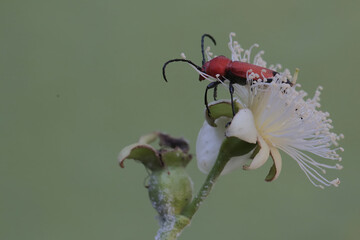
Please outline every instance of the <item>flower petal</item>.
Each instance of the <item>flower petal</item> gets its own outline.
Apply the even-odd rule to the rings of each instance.
[[[214,165],[220,150],[220,148],[225,138],[224,131],[225,133],[225,125],[232,119],[224,117],[218,118],[215,123],[218,127],[212,127],[206,120],[203,125],[203,126],[200,130],[197,140],[196,147],[196,151],[198,168],[204,173],[209,173]],[[242,156],[232,157],[226,165],[224,169],[220,175],[224,175],[236,169],[236,168],[243,167],[247,162],[251,160],[250,156],[254,153],[252,149],[250,152]]]
[[[225,138],[224,134],[225,128],[226,123],[230,121],[230,118],[221,117],[215,121],[217,127],[212,127],[205,121],[202,127],[199,132],[196,144],[196,151],[198,168],[205,173],[209,173],[215,163],[218,154],[223,141]]]
[[[258,136],[258,143],[260,147],[260,149],[253,160],[250,165],[246,165],[242,168],[245,170],[251,170],[256,169],[260,167],[266,162],[268,158],[270,153],[270,149],[268,145],[261,136]]]
[[[274,163],[265,179],[265,180],[269,182],[274,180],[277,179],[281,171],[282,165],[282,159],[280,153],[277,148],[271,147],[270,150],[270,154],[272,158]]]
[[[257,140],[257,134],[258,136],[257,130],[255,126],[254,118],[252,113],[251,110],[247,109],[241,109],[234,117],[231,122],[230,126],[227,128],[226,132],[226,136],[231,137],[231,136],[236,137],[244,141],[255,144]]]

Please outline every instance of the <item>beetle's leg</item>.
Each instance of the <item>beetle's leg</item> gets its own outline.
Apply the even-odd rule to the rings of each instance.
[[[218,85],[217,84],[214,88],[213,97],[214,101],[218,100],[217,99],[217,89]]]
[[[230,81],[229,85],[229,89],[231,100],[231,104],[232,108],[233,118],[235,115],[235,109],[233,97],[234,89],[233,85]]]
[[[233,117],[235,116],[235,110],[233,97],[234,89],[233,85],[230,81],[229,86],[229,90],[231,98],[231,102]],[[226,128],[231,124],[231,121],[229,122],[225,125],[225,129]]]
[[[205,92],[204,99],[205,104],[208,114],[209,117],[211,117],[211,115],[210,110],[208,105],[207,94],[208,90],[214,88],[216,89],[217,85],[221,82],[217,81],[214,81],[207,85]]]

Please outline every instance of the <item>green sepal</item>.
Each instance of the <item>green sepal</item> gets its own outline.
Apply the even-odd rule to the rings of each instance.
[[[216,127],[215,120],[221,117],[225,117],[232,118],[233,116],[232,108],[231,103],[229,100],[218,100],[220,101],[216,101],[209,104],[210,114],[209,113],[207,109],[205,112],[205,116],[206,120],[210,126]],[[241,108],[240,104],[236,101],[234,101],[234,105],[235,113],[237,113]]]
[[[261,148],[258,143],[255,149],[252,154],[251,153],[250,159],[254,159],[255,157],[259,152]]]
[[[119,157],[119,163],[122,168],[124,168],[124,163],[125,159],[131,159],[139,161],[147,168],[153,170],[155,170],[161,168],[161,162],[158,154],[154,148],[151,147],[153,146],[147,145],[137,144],[133,144],[126,147],[120,152]]]
[[[187,141],[181,138],[173,138],[163,133],[158,132],[154,132],[140,137],[139,141],[124,148],[123,148],[118,157],[119,163],[122,168],[124,168],[124,161],[127,159],[132,159],[140,162],[148,169],[154,171],[159,170],[171,165],[184,167],[188,164],[192,157],[188,152],[189,148]],[[160,149],[158,150],[153,147],[150,143],[154,142],[155,140],[159,140]]]
[[[276,166],[277,165],[273,164],[269,171],[268,175],[266,176],[265,181],[269,182],[273,180],[277,172]]]
[[[222,144],[219,152],[219,156],[221,154],[228,155],[224,158],[228,160],[229,160],[233,157],[240,156],[247,154],[254,149],[257,145],[258,144],[254,144],[238,139],[240,138],[234,137],[228,137],[227,139],[226,137]]]
[[[162,156],[162,160],[165,166],[184,167],[186,167],[189,162],[191,161],[192,155],[186,153],[179,149],[174,149],[174,150],[162,152],[161,154]]]

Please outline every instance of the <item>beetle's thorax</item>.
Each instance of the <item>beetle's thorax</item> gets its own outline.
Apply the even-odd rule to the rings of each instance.
[[[205,63],[202,67],[202,72],[206,73],[206,74],[211,76],[215,78],[217,78],[217,76],[222,77],[225,75],[225,72],[228,65],[231,61],[230,59],[225,57],[226,56],[218,56]],[[199,78],[199,80],[203,80],[204,79],[201,75]]]

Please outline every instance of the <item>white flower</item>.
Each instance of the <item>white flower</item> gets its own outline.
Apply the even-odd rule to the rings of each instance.
[[[225,138],[225,125],[232,119],[223,117],[217,120],[216,123],[218,127],[212,127],[205,121],[202,128],[200,130],[197,141],[196,146],[197,163],[200,170],[205,173],[209,173],[213,166],[215,162],[220,149],[221,144]],[[243,166],[250,161],[251,151],[249,154],[242,156],[237,157],[233,157],[227,164],[222,172],[222,175],[226,174],[235,169]]]
[[[199,169],[205,172],[209,172],[214,163],[222,141],[226,137],[234,136],[251,143],[257,143],[260,148],[249,165],[245,165],[246,160],[250,160],[250,155],[231,159],[222,173],[226,173],[241,165],[245,169],[255,169],[263,165],[271,155],[274,164],[266,180],[271,182],[280,175],[282,160],[279,150],[287,154],[296,161],[313,185],[317,187],[330,186],[336,186],[340,183],[339,178],[331,181],[323,176],[325,169],[341,169],[342,165],[331,162],[342,161],[337,152],[344,149],[338,146],[338,139],[344,138],[342,134],[338,135],[330,131],[333,127],[328,113],[319,110],[320,92],[322,88],[318,87],[313,98],[306,99],[306,92],[296,89],[300,86],[296,83],[292,86],[281,82],[284,77],[291,79],[290,72],[286,70],[277,76],[271,83],[261,82],[252,82],[251,73],[248,74],[248,84],[244,86],[234,84],[235,89],[236,101],[240,104],[241,108],[232,120],[230,126],[225,130],[224,123],[230,122],[230,119],[219,119],[216,128],[212,127],[205,122],[199,134],[197,142],[197,156]],[[232,33],[229,44],[233,61],[250,61],[251,48],[245,51],[241,49],[239,44],[232,41]],[[266,63],[261,57],[261,52],[255,56],[253,64],[266,67]],[[332,161],[328,164],[315,161],[316,156]],[[268,68],[275,69],[274,64]]]

